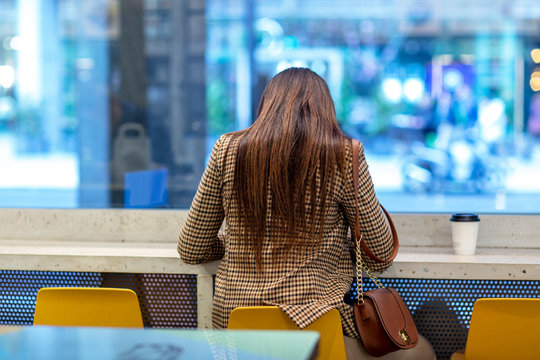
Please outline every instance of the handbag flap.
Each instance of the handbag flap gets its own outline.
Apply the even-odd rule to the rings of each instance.
[[[404,347],[408,345],[413,346],[418,342],[418,333],[411,315],[403,301],[395,289],[391,288],[379,288],[364,293],[364,297],[368,297],[372,300],[375,309],[383,327],[388,336],[397,346]]]

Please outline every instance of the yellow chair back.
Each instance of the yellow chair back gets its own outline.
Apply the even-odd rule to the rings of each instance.
[[[143,323],[139,303],[136,293],[130,289],[108,288],[62,287],[43,288],[38,291],[33,325],[83,326],[128,327],[143,328]]]
[[[263,306],[259,307],[241,307],[234,309],[231,313],[229,318],[228,329],[244,329],[267,330],[300,330],[298,326],[278,307],[270,306]],[[304,329],[320,332],[319,351],[318,360],[328,359],[337,360],[346,359],[343,334],[340,315],[338,309],[333,309]]]
[[[488,359],[492,360],[503,359],[538,359],[540,352],[538,348],[538,342],[540,331],[540,299],[502,298],[486,298],[477,300],[474,305],[465,351],[465,360],[471,360]]]

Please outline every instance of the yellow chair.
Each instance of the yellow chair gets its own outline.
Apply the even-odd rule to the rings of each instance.
[[[38,291],[33,325],[83,326],[128,327],[143,328],[143,323],[139,303],[136,293],[130,289],[108,288],[63,287],[43,288]]]
[[[298,326],[278,307],[270,306],[262,306],[258,307],[241,307],[234,309],[231,313],[229,318],[228,329],[245,329],[268,330],[300,330]],[[343,334],[340,315],[338,309],[333,309],[304,329],[320,332],[319,351],[318,359],[330,359],[334,360],[346,359]]]
[[[540,299],[502,298],[486,298],[477,300],[474,304],[465,351],[452,354],[451,360],[481,360],[514,359],[519,360],[540,358],[540,351],[537,346],[540,332]]]

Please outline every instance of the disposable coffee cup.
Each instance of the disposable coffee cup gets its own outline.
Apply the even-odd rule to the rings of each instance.
[[[452,237],[454,252],[458,255],[474,255],[476,248],[478,233],[478,229],[480,220],[477,214],[463,213],[456,214],[453,214],[450,220],[452,228]]]

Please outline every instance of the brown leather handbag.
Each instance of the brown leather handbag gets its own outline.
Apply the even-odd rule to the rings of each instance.
[[[395,289],[384,287],[363,262],[361,254],[362,251],[376,262],[387,263],[391,262],[397,254],[399,246],[398,237],[392,219],[386,210],[380,205],[387,218],[392,232],[393,242],[393,251],[389,259],[380,259],[371,251],[363,240],[359,228],[358,199],[358,168],[360,145],[358,141],[353,140],[353,175],[355,191],[356,209],[356,217],[354,235],[356,242],[357,300],[353,305],[356,324],[363,344],[367,352],[373,356],[381,356],[394,351],[413,348],[418,343],[418,332],[411,315],[405,304]],[[373,290],[364,292],[362,284],[362,269],[378,287]]]

